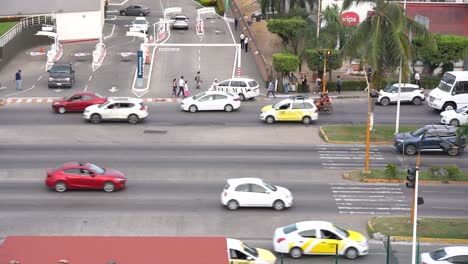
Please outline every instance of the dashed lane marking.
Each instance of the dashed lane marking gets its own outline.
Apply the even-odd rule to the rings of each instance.
[[[2,100],[4,105],[23,104],[37,104],[52,103],[57,100],[61,98],[62,97],[16,97],[12,98],[8,98]],[[142,98],[145,103],[174,102],[179,102],[183,99],[179,98]]]

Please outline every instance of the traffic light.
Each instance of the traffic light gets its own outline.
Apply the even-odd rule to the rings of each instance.
[[[323,61],[323,51],[320,51],[319,53],[319,57],[320,61]]]
[[[330,65],[332,64],[332,52],[331,50],[327,50],[326,53],[327,58],[329,66]]]
[[[331,50],[327,50],[326,53],[327,57],[331,57],[332,53]]]
[[[406,187],[409,188],[415,188],[416,177],[416,173],[418,169],[419,168],[415,167],[407,170],[408,176],[407,174],[407,178]]]

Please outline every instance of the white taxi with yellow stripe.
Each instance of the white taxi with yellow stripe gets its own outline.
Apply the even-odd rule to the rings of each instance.
[[[240,240],[229,238],[227,238],[227,243],[229,262],[231,264],[276,264],[276,256],[271,252],[267,250],[259,248],[255,248],[251,246]]]
[[[273,244],[275,252],[290,254],[292,258],[300,258],[303,254],[326,255],[335,255],[336,249],[339,255],[343,255],[349,259],[354,259],[360,256],[367,255],[369,249],[367,239],[361,234],[355,231],[342,229],[329,222],[323,221],[306,221],[275,229]]]
[[[316,105],[312,99],[291,98],[282,100],[274,105],[267,105],[261,109],[260,119],[264,121],[269,124],[279,121],[299,121],[305,124],[310,124],[314,120],[318,120],[318,113]]]

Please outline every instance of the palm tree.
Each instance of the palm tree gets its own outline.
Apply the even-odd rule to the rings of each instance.
[[[345,0],[343,4],[343,10],[347,9],[354,1],[358,4],[365,2],[373,2],[373,9],[371,15],[361,23],[357,29],[350,37],[343,48],[343,54],[354,57],[358,56],[362,56],[373,69],[372,84],[378,89],[386,74],[392,72],[402,63],[402,71],[405,77],[409,72],[409,63],[412,57],[410,40],[406,34],[410,31],[417,36],[425,37],[427,41],[433,42],[432,37],[425,27],[407,17],[403,8],[400,4],[393,2],[387,2],[383,0],[359,1],[349,0]]]
[[[335,49],[341,49],[341,38],[344,33],[347,27],[343,25],[340,18],[341,12],[337,4],[333,4],[327,7],[322,13],[323,19],[325,26],[322,30],[322,34],[320,35],[320,39],[326,43],[323,47],[331,47],[335,46]]]

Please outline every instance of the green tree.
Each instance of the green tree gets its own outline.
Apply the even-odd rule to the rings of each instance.
[[[402,72],[404,76],[409,74],[409,63],[412,59],[411,44],[407,35],[410,30],[414,36],[418,36],[425,37],[425,40],[434,43],[425,27],[405,16],[403,8],[399,3],[382,0],[345,0],[343,4],[343,10],[346,10],[354,1],[358,4],[365,2],[373,2],[373,9],[369,17],[364,20],[350,37],[343,48],[345,56],[356,57],[361,52],[363,59],[373,68],[372,83],[375,88],[380,88],[382,82],[388,73],[392,72],[402,63]]]
[[[273,67],[278,74],[279,74],[278,79],[282,79],[285,75],[296,70],[298,66],[299,62],[299,57],[296,55],[288,53],[277,53],[273,54]]]
[[[305,53],[305,59],[307,63],[308,68],[313,71],[323,72],[324,62],[324,57],[326,53],[326,50],[316,49],[306,49],[304,53]],[[331,60],[327,59],[327,70],[336,70],[342,67],[342,61],[341,54],[339,51],[333,50],[332,53]]]
[[[288,47],[292,50],[295,55],[298,55],[299,51],[299,47],[301,43],[302,37],[301,31],[305,31],[308,25],[307,20],[297,17],[292,18],[286,18],[272,19],[268,21],[267,27],[269,31],[278,35],[282,39],[284,47],[287,49]]]

